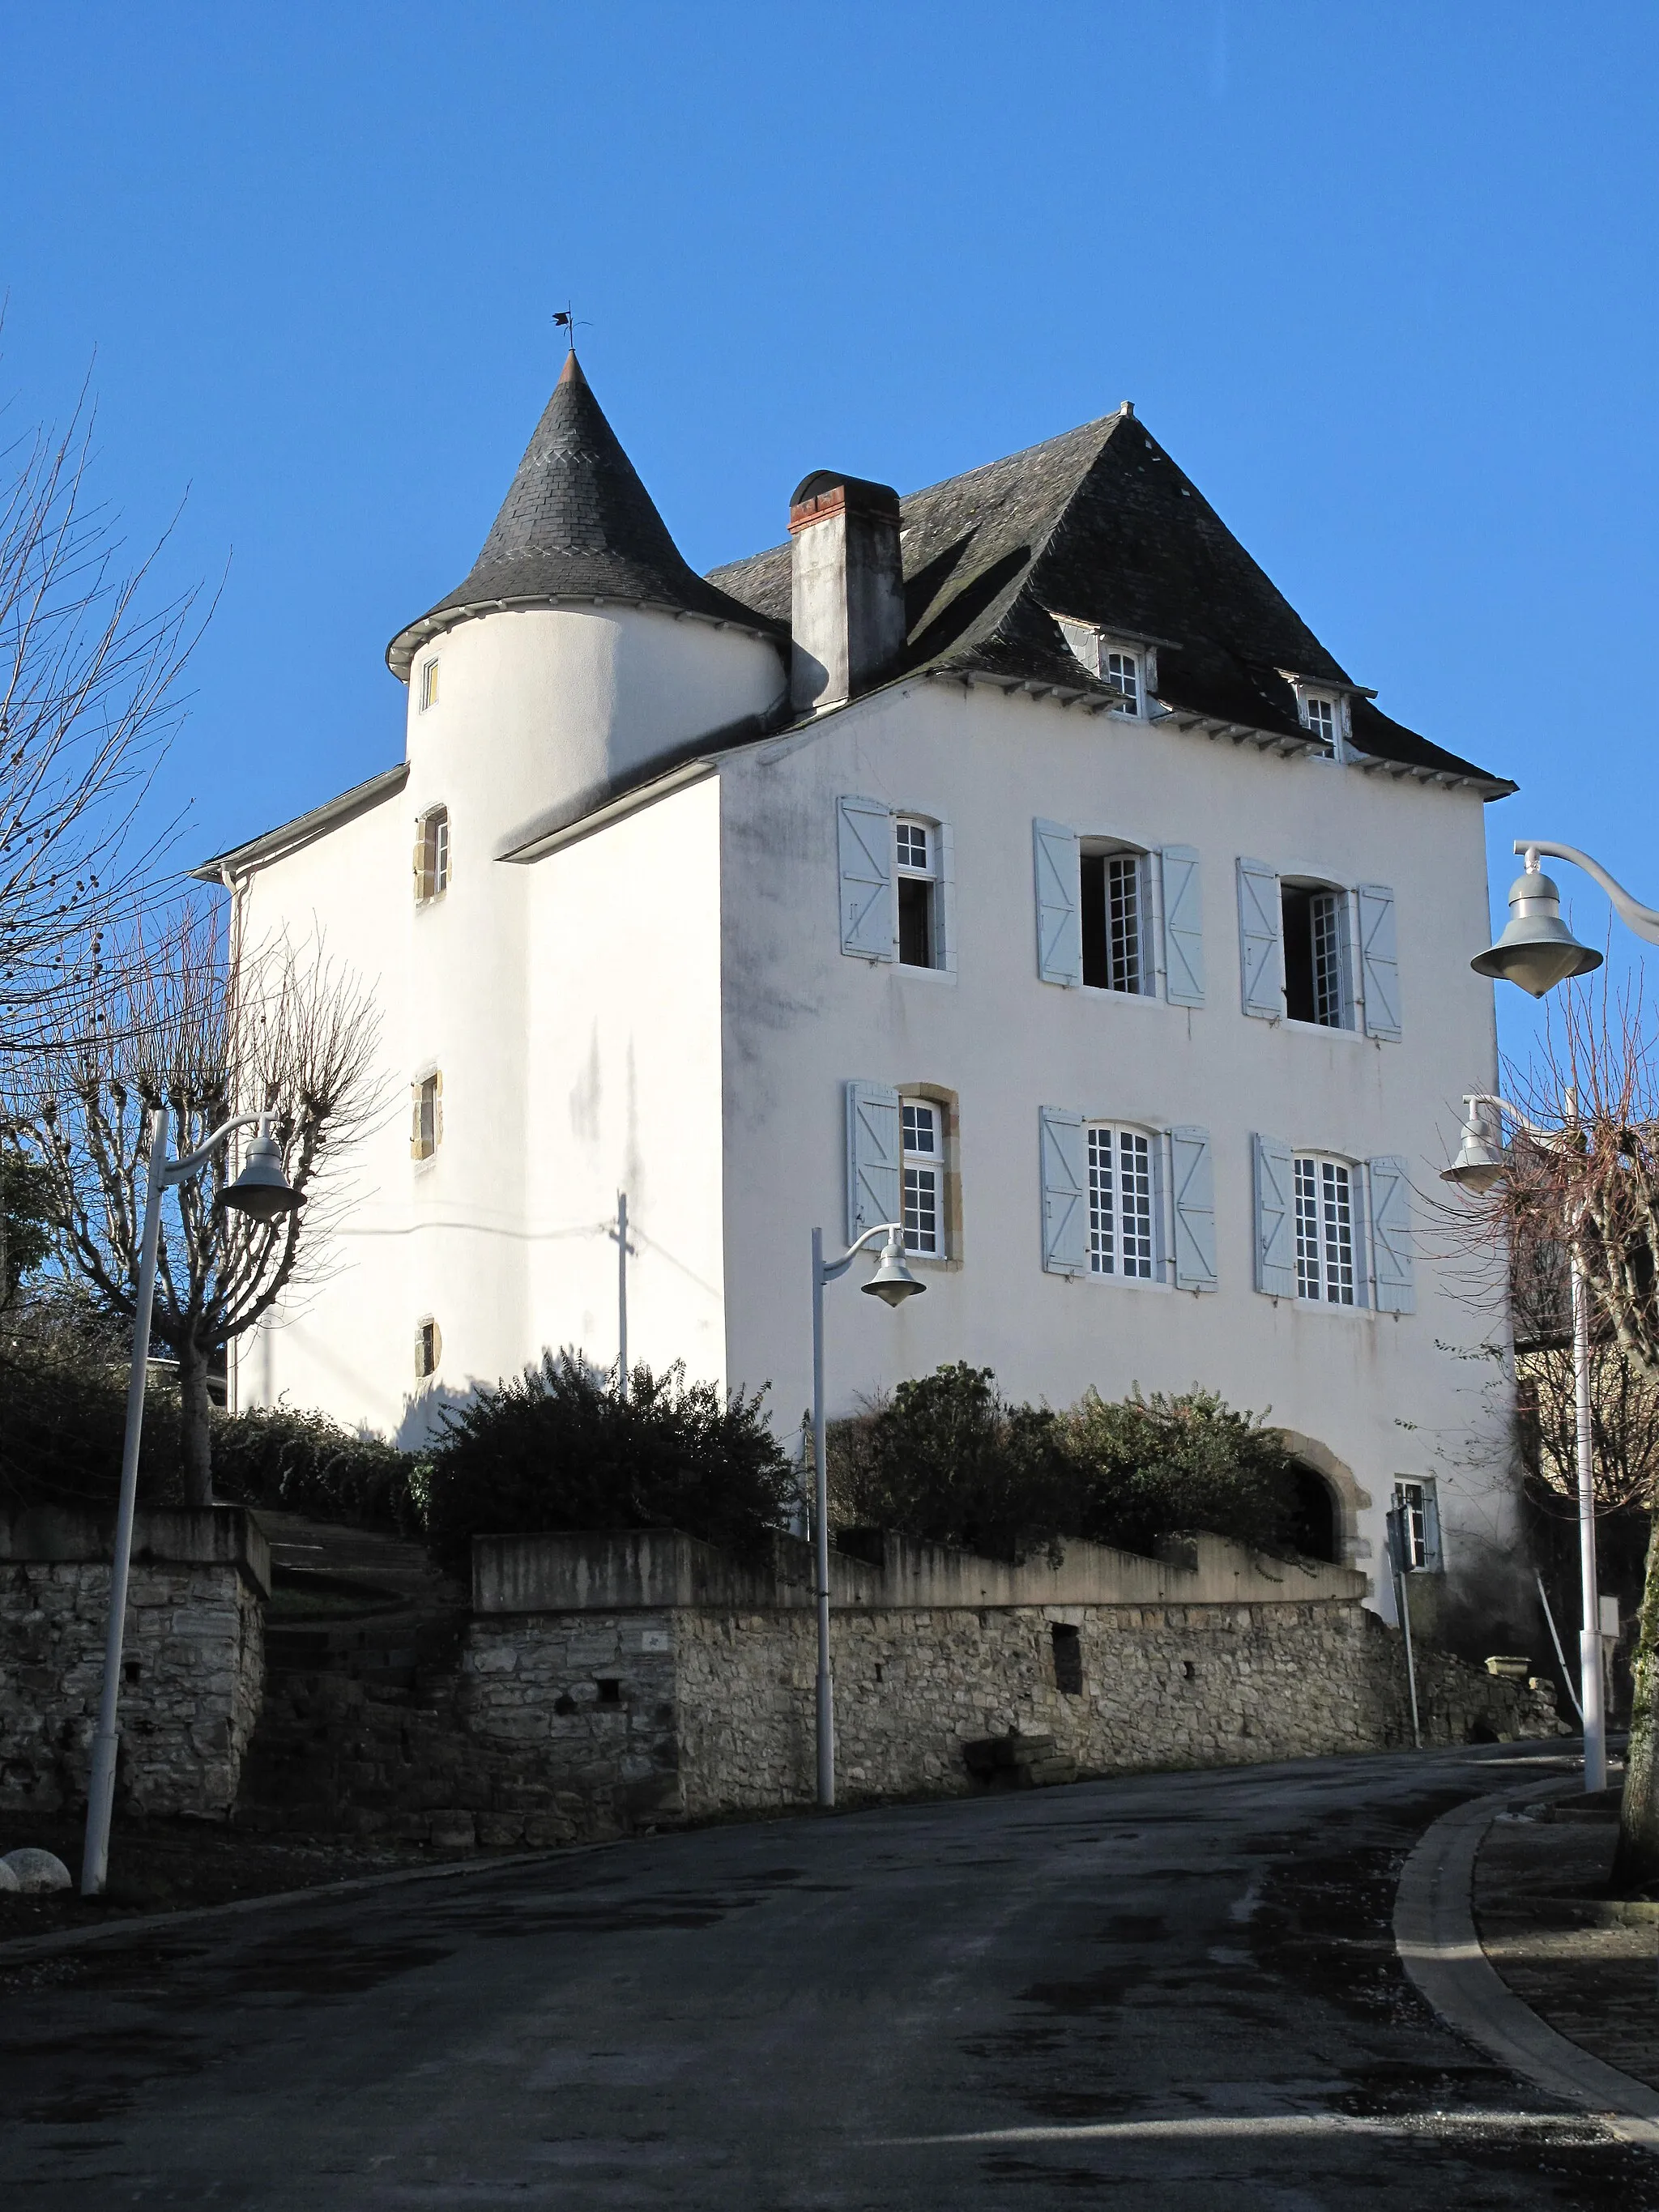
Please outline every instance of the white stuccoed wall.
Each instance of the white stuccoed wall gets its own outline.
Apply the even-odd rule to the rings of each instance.
[[[879,695],[729,763],[724,773],[727,1243],[745,1261],[728,1283],[727,1369],[733,1382],[770,1380],[780,1430],[792,1429],[810,1395],[808,1231],[819,1222],[833,1244],[845,1229],[843,1086],[848,1078],[942,1085],[960,1096],[963,1264],[915,1263],[928,1291],[892,1311],[858,1293],[856,1273],[828,1292],[828,1387],[832,1412],[852,1410],[860,1395],[958,1358],[992,1367],[1010,1395],[1067,1404],[1093,1383],[1106,1396],[1203,1384],[1323,1443],[1371,1495],[1359,1563],[1380,1574],[1382,1515],[1396,1474],[1436,1475],[1449,1533],[1504,1547],[1514,1524],[1502,1429],[1503,1370],[1437,1348],[1480,1345],[1498,1324],[1461,1297],[1419,1237],[1414,1316],[1276,1303],[1253,1289],[1252,1131],[1352,1157],[1401,1154],[1419,1191],[1436,1194],[1462,1091],[1492,1086],[1497,1054],[1491,990],[1467,965],[1488,927],[1479,799],[1323,762],[1299,762],[1000,692],[919,683]],[[1204,1124],[1214,1147],[1219,1288],[1212,1296],[1045,1273],[1042,1267],[1037,1109],[1047,1103],[1152,1125]],[[1036,816],[1146,845],[1189,843],[1201,854],[1207,1003],[1201,1011],[1042,984],[1036,979],[1031,824]],[[1234,860],[1242,854],[1335,882],[1382,881],[1397,891],[1404,1038],[1400,1044],[1245,1018],[1241,1009]],[[954,834],[956,974],[921,973],[843,957],[839,949],[835,801],[858,793],[948,822]]]
[[[407,787],[369,813],[254,873],[246,900],[250,942],[275,927],[301,937],[322,926],[330,951],[375,984],[382,1012],[384,1125],[355,1157],[353,1208],[331,1243],[328,1279],[297,1298],[241,1359],[242,1402],[287,1398],[413,1441],[425,1432],[434,1390],[416,1385],[416,1322],[434,1315],[444,1341],[436,1391],[459,1394],[519,1369],[545,1344],[579,1341],[605,1362],[616,1356],[615,1249],[598,1225],[631,1176],[642,1188],[633,1350],[658,1364],[684,1352],[702,1371],[720,1372],[717,797],[712,787],[526,868],[495,859],[553,810],[644,760],[775,703],[786,682],[780,653],[760,638],[662,614],[605,608],[505,612],[460,623],[417,659],[410,695]],[[416,909],[412,896],[415,821],[441,802],[451,813],[452,881],[444,898]],[[443,1073],[443,1141],[431,1162],[410,1159],[410,1084],[433,1067]],[[439,701],[420,709],[419,670],[439,658]]]

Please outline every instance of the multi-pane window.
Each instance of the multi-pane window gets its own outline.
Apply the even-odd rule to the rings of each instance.
[[[1335,746],[1336,724],[1334,702],[1330,699],[1317,696],[1310,696],[1306,701],[1306,725],[1311,734],[1322,739],[1334,750]]]
[[[1285,883],[1281,887],[1285,1005],[1288,1018],[1333,1028],[1352,1026],[1352,1018],[1347,946],[1347,898],[1342,891]]]
[[[1356,1303],[1354,1171],[1345,1163],[1310,1157],[1297,1157],[1295,1161],[1296,1240],[1297,1294],[1302,1299],[1352,1306]]]
[[[902,965],[932,968],[939,965],[940,934],[939,921],[939,831],[936,824],[902,817],[895,825],[895,862],[898,910],[899,960]]]
[[[1095,1124],[1087,1129],[1090,1272],[1134,1280],[1152,1280],[1155,1270],[1155,1224],[1153,1191],[1153,1141],[1144,1131]]]
[[[1139,995],[1151,988],[1151,964],[1146,955],[1148,904],[1147,855],[1136,852],[1085,853],[1079,861],[1082,978],[1085,986]]]
[[[450,872],[450,823],[447,807],[439,806],[430,810],[417,821],[415,854],[416,902],[424,903],[443,896],[447,887]]]
[[[439,696],[439,659],[434,657],[422,663],[420,672],[420,686],[419,699],[420,708],[422,712],[437,703]]]
[[[902,1188],[904,1245],[908,1253],[936,1257],[943,1249],[942,1159],[940,1108],[925,1101],[904,1099],[902,1107],[903,1149]]]
[[[434,1072],[423,1077],[412,1085],[410,1156],[417,1161],[429,1159],[434,1153],[442,1138],[442,1074]]]
[[[1108,648],[1103,653],[1101,673],[1109,685],[1120,693],[1122,703],[1112,710],[1118,713],[1138,714],[1139,710],[1140,684],[1138,657],[1130,652]]]
[[[415,1365],[417,1380],[428,1378],[436,1372],[441,1356],[441,1335],[436,1321],[428,1316],[418,1322],[416,1330]]]

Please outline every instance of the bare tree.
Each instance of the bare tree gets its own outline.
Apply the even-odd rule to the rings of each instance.
[[[1557,1226],[1546,1235],[1540,1222],[1531,1218],[1515,1223],[1511,1278],[1516,1376],[1527,1463],[1541,1492],[1576,1515],[1577,1496],[1576,1361],[1573,1349],[1568,1251]],[[1618,1341],[1610,1322],[1599,1310],[1590,1333],[1589,1373],[1595,1489],[1598,1512],[1615,1512],[1634,1506],[1651,1508],[1659,1492],[1659,1379],[1636,1364]]]
[[[1593,1303],[1592,1357],[1601,1366],[1601,1394],[1592,1374],[1593,1406],[1599,1404],[1603,1494],[1653,1497],[1655,1404],[1659,1381],[1659,1055],[1637,996],[1614,1000],[1605,982],[1599,989],[1566,989],[1552,1006],[1539,1060],[1528,1078],[1510,1076],[1510,1089],[1531,1121],[1563,1132],[1559,1141],[1540,1143],[1520,1133],[1508,1149],[1505,1178],[1484,1194],[1462,1194],[1453,1213],[1461,1234],[1488,1257],[1493,1247],[1519,1254],[1522,1302],[1559,1300],[1562,1262],[1577,1259]],[[1616,1878],[1629,1889],[1659,1884],[1659,1520],[1650,1548],[1633,1668],[1634,1692]],[[1547,1456],[1565,1487],[1572,1466],[1571,1381],[1555,1382]],[[1610,1453],[1611,1410],[1622,1401],[1628,1419],[1619,1450]]]
[[[178,680],[199,632],[192,592],[150,613],[141,604],[154,557],[124,570],[121,544],[108,515],[89,502],[88,472],[94,417],[83,395],[65,434],[37,428],[0,452],[0,1054],[31,1054],[54,1026],[94,910],[128,902],[156,863],[156,847],[137,835],[133,821],[147,783],[182,711]]]
[[[213,1202],[234,1169],[222,1151],[205,1172],[172,1188],[159,1256],[153,1334],[179,1361],[187,1501],[211,1502],[209,1364],[319,1267],[344,1195],[341,1170],[373,1115],[378,1016],[361,985],[316,947],[301,951],[281,940],[248,951],[228,939],[218,914],[193,901],[115,929],[94,932],[65,970],[78,981],[59,992],[42,1050],[8,1071],[6,1109],[20,1145],[48,1181],[58,1261],[122,1319],[133,1316],[151,1113],[164,1109],[173,1156],[188,1153],[234,1112],[270,1110],[289,1182],[308,1203],[272,1224],[258,1224]]]

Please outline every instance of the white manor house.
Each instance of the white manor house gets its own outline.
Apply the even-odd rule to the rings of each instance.
[[[1468,966],[1488,933],[1481,807],[1514,787],[1391,720],[1318,641],[1127,404],[1113,415],[912,495],[829,470],[809,474],[789,502],[787,544],[700,578],[681,556],[571,356],[471,574],[392,641],[386,659],[409,695],[404,761],[200,871],[242,900],[245,939],[318,937],[376,987],[390,1111],[363,1151],[330,1272],[242,1352],[240,1402],[288,1401],[414,1441],[448,1399],[565,1344],[609,1364],[617,1351],[616,1198],[629,1201],[629,1355],[770,1394],[775,1428],[793,1438],[811,1393],[809,1231],[836,1239],[900,1214],[926,1294],[892,1310],[843,1284],[826,1301],[830,1412],[950,1359],[991,1366],[1010,1395],[1052,1401],[1206,1385],[1283,1425],[1315,1474],[1307,1546],[1364,1565],[1390,1615],[1382,1515],[1407,1484],[1430,1565],[1474,1571],[1507,1547],[1514,1528],[1504,1365],[1478,1355],[1504,1323],[1423,1231],[1467,1091],[1496,1087],[1492,988]]]

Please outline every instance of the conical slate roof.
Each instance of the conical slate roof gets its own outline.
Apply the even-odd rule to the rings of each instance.
[[[1346,674],[1140,420],[1127,409],[901,500],[908,643],[897,673],[961,674],[1078,694],[1107,690],[1072,654],[1057,617],[1071,617],[1158,647],[1158,700],[1174,712],[1294,740],[1306,738],[1288,674],[1351,690],[1354,744],[1364,754],[1421,772],[1514,787],[1383,714]],[[790,551],[787,544],[713,571],[710,580],[771,619],[787,623],[791,610]]]
[[[386,656],[394,673],[406,680],[414,654],[427,639],[471,615],[514,606],[577,599],[644,604],[775,635],[778,626],[697,575],[684,561],[596,399],[572,351],[479,555],[465,582],[393,639]]]

